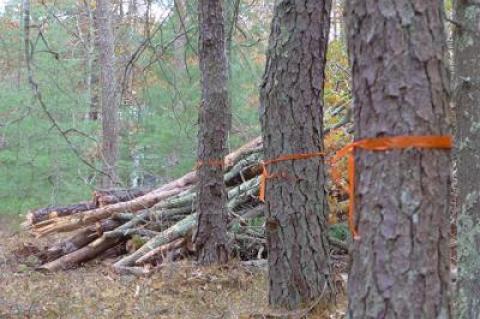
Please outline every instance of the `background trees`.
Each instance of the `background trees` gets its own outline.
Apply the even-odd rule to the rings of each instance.
[[[3,12],[0,7],[1,47],[0,97],[4,103],[0,103],[0,177],[1,214],[21,212],[48,204],[59,205],[77,201],[89,196],[102,177],[101,173],[84,164],[79,156],[102,171],[101,140],[101,121],[87,121],[99,85],[88,81],[89,77],[99,73],[98,51],[91,52],[87,36],[88,29],[93,32],[93,21],[86,18],[87,12],[95,13],[95,2],[62,1],[58,2],[31,2],[31,16],[32,67],[47,107],[78,153],[74,153],[40,107],[32,100],[32,92],[27,82],[24,60],[23,21],[20,1],[8,1]],[[118,125],[120,139],[117,172],[123,188],[133,185],[135,180],[139,186],[156,185],[182,175],[196,164],[197,113],[201,92],[197,53],[198,22],[196,4],[185,0],[184,27],[170,0],[154,4],[144,1],[136,1],[136,12],[124,0],[122,17],[118,1],[112,1],[112,22],[114,32],[119,112]],[[241,2],[237,27],[234,31],[231,56],[232,88],[231,100],[233,113],[230,147],[234,148],[259,135],[258,114],[258,85],[264,66],[265,41],[268,36],[272,1]],[[187,68],[184,73],[177,72],[176,57],[183,50]],[[93,54],[92,71],[85,61],[87,52]],[[186,42],[182,48],[175,40],[182,38],[186,33]],[[128,89],[123,89],[126,71],[128,71]]]
[[[99,27],[95,33],[98,46],[100,73],[101,104],[102,124],[102,145],[101,156],[103,163],[103,173],[101,187],[106,188],[110,188],[118,183],[117,171],[119,127],[118,121],[119,111],[117,95],[117,82],[115,68],[114,43],[113,33],[111,21],[111,9],[110,0],[97,0],[97,5],[95,13],[96,23]]]
[[[278,1],[275,7],[270,36],[265,73],[261,89],[261,115],[265,160],[274,160],[284,155],[313,153],[323,151],[323,105],[324,73],[329,30],[329,19],[332,1],[306,1]],[[271,304],[293,308],[303,303],[314,299],[323,294],[327,297],[333,291],[329,258],[329,247],[327,237],[328,206],[325,186],[326,182],[323,157],[319,156],[306,160],[274,162],[267,166],[269,174],[278,177],[269,181],[266,187],[266,229],[268,241],[269,277],[269,300]]]
[[[106,50],[94,50],[95,29],[101,24],[93,12],[102,10],[92,2],[72,2],[64,0],[53,3],[46,1],[23,4],[23,8],[13,0],[0,15],[1,36],[0,109],[0,161],[2,212],[22,212],[31,207],[68,203],[86,198],[103,177],[102,121],[93,121],[97,116],[99,94],[111,91],[112,81],[97,82],[98,69],[104,64],[112,70],[106,73],[118,82],[118,160],[115,165],[119,183],[124,187],[158,185],[191,169],[196,162],[194,137],[199,127],[195,125],[201,96],[199,61],[207,60],[204,48],[192,40],[203,34],[198,26],[196,6],[188,1],[113,1],[111,12],[113,34]],[[409,150],[382,153],[362,152],[358,155],[360,183],[357,201],[362,207],[358,221],[362,238],[356,257],[367,255],[354,263],[352,278],[360,278],[361,285],[352,283],[352,313],[362,316],[365,300],[372,300],[374,316],[404,314],[407,302],[399,298],[390,303],[389,297],[395,293],[421,301],[411,309],[420,316],[449,313],[444,299],[447,283],[446,219],[443,187],[448,164],[434,156],[443,156],[440,151]],[[350,40],[353,59],[354,89],[358,138],[405,134],[446,134],[446,81],[441,60],[445,53],[442,35],[443,16],[436,1],[407,1],[401,9],[392,2],[370,3],[352,0],[349,7],[352,17]],[[297,105],[308,105],[307,111],[320,106],[323,76],[308,62],[324,59],[325,50],[300,41],[308,40],[326,46],[326,32],[318,42],[318,34],[308,31],[319,21],[305,16],[322,1],[277,1],[279,5],[272,30],[272,42],[263,91],[266,130],[267,160],[284,153],[322,151],[322,116],[313,116]],[[260,134],[255,111],[259,103],[257,88],[265,59],[264,50],[274,1],[229,1],[226,10],[225,43],[230,58],[230,87],[233,112],[230,142],[233,147]],[[325,243],[326,200],[331,208],[330,221],[344,230],[346,196],[338,187],[330,184],[324,193],[321,159],[271,164],[273,173],[294,172],[268,183],[267,196],[272,196],[269,218],[276,217],[283,222],[289,218],[287,230],[312,225],[311,237],[318,235]],[[330,155],[351,140],[349,71],[343,42],[346,29],[339,23],[342,1],[336,1],[324,90],[326,132],[325,149]],[[460,130],[460,178],[466,179],[465,213],[461,219],[461,245],[474,243],[475,235],[471,186],[474,168],[464,164],[475,159],[469,141],[476,124],[463,116],[474,111],[472,101],[476,88],[472,78],[461,59],[468,59],[475,42],[466,34],[459,34],[457,44],[458,72],[469,75],[460,78],[458,102],[463,104],[457,117],[470,131]],[[266,223],[269,232],[272,256],[282,251],[310,254],[318,253],[303,232],[276,233],[278,224],[275,218]],[[303,298],[310,299],[321,290],[309,281],[299,288],[272,289],[272,300],[293,305]],[[280,198],[276,189],[294,197],[302,193],[320,203],[318,219],[306,224],[304,216],[285,217],[285,212],[309,211],[304,199],[297,201]],[[218,83],[205,86],[203,97],[210,96],[213,87],[219,87],[223,101],[226,82],[223,59]],[[292,273],[328,282],[317,270],[305,270],[294,263]],[[284,276],[272,277],[272,287],[288,281],[291,265],[281,266]],[[467,2],[459,2],[459,19],[475,16],[475,7],[466,8]],[[224,124],[219,112],[210,112],[214,123],[222,127],[221,148],[225,147]],[[218,167],[210,169],[217,181],[219,202],[224,202]],[[306,259],[321,271],[326,270],[324,260]],[[281,131],[288,143],[281,143],[274,131]],[[208,242],[206,231],[200,229],[198,239]],[[313,17],[325,21],[327,15],[323,10]],[[35,85],[26,85],[29,73],[34,75]],[[200,62],[204,71],[216,70],[217,63],[208,68]],[[115,61],[102,62],[102,57],[116,57]],[[328,255],[327,247],[322,245],[320,255]],[[313,86],[309,86],[311,73],[316,76]],[[27,59],[18,58],[25,47]],[[264,225],[261,216],[254,225]],[[442,279],[439,285],[433,279],[436,275]],[[108,120],[108,112],[97,119]],[[276,209],[284,200],[289,205]],[[25,44],[18,39],[27,34]],[[291,112],[274,112],[283,109],[295,110]],[[222,149],[209,152],[222,155]],[[190,202],[181,209],[192,209]],[[111,96],[104,94],[105,105]],[[216,243],[225,244],[222,236]],[[303,244],[294,246],[297,239]]]
[[[359,150],[356,157],[357,165],[356,206],[358,227],[360,239],[355,243],[351,273],[349,279],[349,315],[353,318],[367,318],[448,317],[450,311],[448,295],[449,279],[449,195],[448,182],[450,171],[448,151],[408,149],[377,152]],[[417,135],[444,135],[449,133],[447,122],[449,85],[445,61],[446,47],[442,7],[440,1],[410,0],[402,6],[376,4],[372,6],[367,0],[351,0],[346,3],[349,46],[353,80],[355,138],[360,139],[384,136]]]

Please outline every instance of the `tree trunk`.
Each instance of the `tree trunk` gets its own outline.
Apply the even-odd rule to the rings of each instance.
[[[186,13],[186,0],[174,0],[174,4],[178,18],[178,24],[175,29],[175,33],[180,34],[175,38],[174,45],[174,63],[176,67],[176,72],[182,74],[187,69],[185,52],[186,52],[187,37],[185,33]]]
[[[224,31],[223,0],[199,0],[198,5],[199,31],[199,61],[202,74],[202,103],[199,110],[198,159],[200,164],[197,172],[198,176],[198,199],[197,203],[198,219],[197,230],[195,236],[195,243],[198,254],[198,260],[200,264],[207,265],[215,263],[224,263],[228,260],[227,233],[226,187],[223,181],[223,160],[227,153],[227,140],[231,117],[228,100],[227,83],[228,75]]]
[[[83,41],[85,65],[85,85],[90,101],[90,105],[87,119],[95,121],[98,119],[99,108],[98,93],[98,78],[96,65],[98,61],[96,51],[96,47],[95,43],[96,39],[96,33],[97,28],[95,24],[94,10],[92,10],[92,6],[89,2],[83,1],[79,1],[78,5],[79,11],[79,35]]]
[[[352,266],[348,284],[350,318],[450,318],[449,296],[449,192],[450,156],[447,150],[406,149],[378,151],[358,150],[355,157],[357,170],[356,187],[356,223],[360,237],[354,244]],[[355,137],[361,139],[385,136],[418,135],[444,135],[449,133],[447,122],[449,81],[445,63],[446,51],[442,0],[415,0],[397,1],[384,1],[350,0],[347,4],[349,50],[353,81]]]
[[[480,183],[480,83],[480,58],[478,54],[480,47],[480,5],[477,1],[469,0],[457,0],[456,5],[456,19],[463,27],[457,26],[455,34],[455,65],[456,85],[455,98],[457,117],[457,150],[458,204],[460,208],[458,213],[457,244],[458,275],[457,284],[458,289],[456,315],[460,318],[480,318],[480,259],[478,255],[480,248],[480,230],[477,226],[480,222],[480,194],[478,190]]]
[[[100,92],[99,83],[99,72],[97,66],[98,66],[99,56],[98,47],[99,49],[98,40],[98,19],[96,16],[96,10],[91,12],[92,17],[91,17],[93,25],[93,30],[91,35],[93,39],[89,45],[91,46],[89,54],[90,55],[89,59],[91,64],[90,67],[89,85],[90,99],[90,106],[89,119],[94,121],[98,120],[99,115],[100,111],[99,90]]]
[[[261,116],[265,159],[270,160],[285,154],[309,153],[323,151],[323,102],[324,72],[328,40],[331,0],[307,0],[297,1],[283,0],[277,2],[272,23],[265,74],[261,90]],[[324,164],[324,158],[314,158],[309,160],[285,161],[268,166],[270,174],[285,173],[289,177],[268,180],[266,191],[266,230],[268,242],[269,276],[269,304],[293,308],[298,307],[301,303],[310,301],[322,295],[329,297],[333,291],[329,261],[329,247],[327,237],[328,208],[326,200]]]
[[[118,137],[119,133],[118,116],[118,108],[116,96],[116,79],[114,49],[114,41],[111,18],[112,13],[110,0],[97,0],[96,16],[98,27],[97,33],[98,39],[98,49],[100,57],[100,68],[102,119],[102,151],[103,171],[106,175],[102,177],[101,188],[110,188],[118,183],[118,179],[116,167],[118,158]]]

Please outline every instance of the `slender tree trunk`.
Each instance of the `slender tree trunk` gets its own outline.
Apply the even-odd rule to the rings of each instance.
[[[480,318],[480,259],[479,255],[480,247],[480,194],[479,190],[480,180],[480,60],[479,52],[480,48],[480,5],[478,1],[468,0],[456,0],[456,19],[463,27],[457,26],[455,32],[455,66],[456,84],[455,97],[457,116],[457,147],[458,207],[460,208],[458,213],[457,242],[458,277],[457,284],[458,289],[456,310],[458,318]]]
[[[223,179],[223,169],[219,163],[223,163],[223,159],[227,152],[227,138],[231,120],[231,115],[228,100],[227,83],[228,75],[225,47],[223,8],[223,0],[199,0],[198,5],[199,29],[199,59],[202,76],[202,103],[199,111],[198,160],[200,164],[197,173],[199,178],[197,203],[198,223],[195,239],[195,243],[198,254],[198,261],[202,264],[223,263],[228,260],[227,231],[226,189]]]
[[[300,1],[282,0],[277,2],[272,23],[265,74],[261,90],[261,117],[265,158],[274,159],[285,154],[309,153],[323,151],[323,102],[324,72],[328,40],[331,0],[304,0]],[[309,160],[287,161],[268,166],[270,174],[283,173],[288,174],[287,178],[270,179],[266,188],[266,229],[268,242],[269,276],[269,304],[292,308],[321,296],[330,296],[332,291],[331,271],[329,263],[329,247],[327,237],[328,208],[326,200],[324,162],[324,158],[314,158]]]
[[[178,17],[178,24],[174,31],[180,35],[174,40],[174,63],[176,67],[176,72],[182,74],[186,69],[186,58],[185,53],[187,41],[187,36],[186,36],[184,27],[186,22],[186,0],[175,0],[174,3],[175,7]]]
[[[98,27],[96,24],[96,20],[94,11],[89,3],[83,1],[79,6],[83,6],[86,23],[85,38],[85,54],[87,78],[86,77],[88,95],[90,100],[90,109],[88,114],[88,118],[94,121],[98,120],[100,109],[99,101],[98,75],[97,65],[98,63],[98,55],[96,41],[98,41],[97,33]]]
[[[95,42],[99,40],[97,35],[98,29],[96,26],[96,20],[95,13],[89,7],[89,16],[91,23],[91,32],[89,41],[88,64],[89,73],[88,83],[90,102],[90,106],[89,119],[94,121],[98,120],[99,115],[100,111],[99,94],[99,74],[97,66],[98,64],[98,54],[97,48],[99,47]]]
[[[356,154],[357,173],[356,196],[356,221],[360,238],[354,242],[353,261],[348,285],[350,318],[449,318],[449,194],[450,156],[446,150],[406,149],[377,152],[358,150]],[[349,52],[353,79],[355,134],[356,140],[384,136],[419,135],[444,135],[449,133],[447,122],[449,80],[445,61],[446,53],[443,2],[436,0],[411,0],[401,1],[385,1],[349,0],[347,4]]]
[[[118,180],[116,167],[118,158],[118,137],[119,133],[118,120],[118,107],[116,97],[116,77],[115,68],[114,41],[111,16],[113,15],[110,0],[97,0],[96,16],[98,27],[97,33],[98,41],[98,47],[100,62],[101,99],[102,111],[102,149],[103,171],[107,174],[102,177],[101,187],[108,188],[116,184]]]

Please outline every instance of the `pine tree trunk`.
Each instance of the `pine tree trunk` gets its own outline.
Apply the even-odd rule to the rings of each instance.
[[[227,153],[227,139],[231,118],[228,100],[227,83],[228,73],[225,46],[223,11],[223,0],[199,0],[198,5],[199,29],[199,59],[202,76],[202,102],[199,112],[198,159],[200,164],[197,172],[199,180],[198,185],[198,201],[197,205],[198,223],[195,239],[195,243],[198,254],[198,261],[204,265],[226,262],[228,258],[227,235],[226,187],[223,181],[223,170],[220,164]]]
[[[478,253],[480,249],[480,230],[477,226],[480,222],[480,194],[479,190],[480,180],[480,75],[480,5],[477,1],[467,0],[457,0],[456,5],[456,19],[463,27],[457,26],[455,34],[455,64],[456,86],[455,97],[457,116],[457,150],[458,204],[459,210],[458,214],[457,243],[458,277],[457,284],[458,290],[456,311],[459,318],[480,318],[480,259]]]
[[[99,52],[100,68],[102,119],[102,150],[103,172],[107,174],[102,177],[101,188],[110,188],[118,182],[116,167],[118,158],[118,137],[119,133],[118,120],[118,108],[116,96],[116,76],[115,69],[114,40],[112,26],[112,13],[110,0],[97,0],[96,16],[98,27],[97,31]]]
[[[356,221],[360,238],[354,242],[353,261],[348,285],[350,318],[449,318],[449,194],[450,156],[447,150],[406,149],[377,152],[358,150],[356,154]],[[385,1],[349,0],[346,6],[347,13],[349,49],[353,80],[355,136],[358,140],[383,136],[418,135],[444,135],[449,133],[447,122],[449,80],[445,63],[446,51],[443,3],[437,0],[416,0],[396,1]]]
[[[328,40],[331,0],[309,0],[297,1],[283,0],[276,3],[267,56],[267,63],[261,93],[261,115],[265,160],[274,159],[285,154],[309,153],[323,151],[323,102],[324,72]],[[270,174],[286,173],[288,177],[268,180],[266,191],[266,231],[268,240],[269,276],[269,302],[273,305],[295,308],[304,302],[310,301],[322,295],[329,296],[332,291],[331,271],[329,263],[329,247],[327,237],[328,208],[326,200],[324,162],[324,158],[315,158],[307,160],[287,161],[273,164],[268,167]]]

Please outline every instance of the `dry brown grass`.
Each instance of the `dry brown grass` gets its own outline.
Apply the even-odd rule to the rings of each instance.
[[[148,277],[138,277],[114,274],[106,265],[90,264],[78,269],[50,274],[41,273],[34,270],[39,261],[29,255],[30,250],[43,244],[20,232],[12,232],[12,228],[4,225],[11,224],[0,220],[0,267],[0,318],[261,318],[260,314],[274,313],[267,309],[266,275],[263,271],[252,272],[235,262],[224,268],[195,268],[187,261],[168,265],[158,272]],[[319,307],[306,318],[341,318],[342,311],[331,308]],[[344,308],[344,298],[339,298],[339,309]]]

